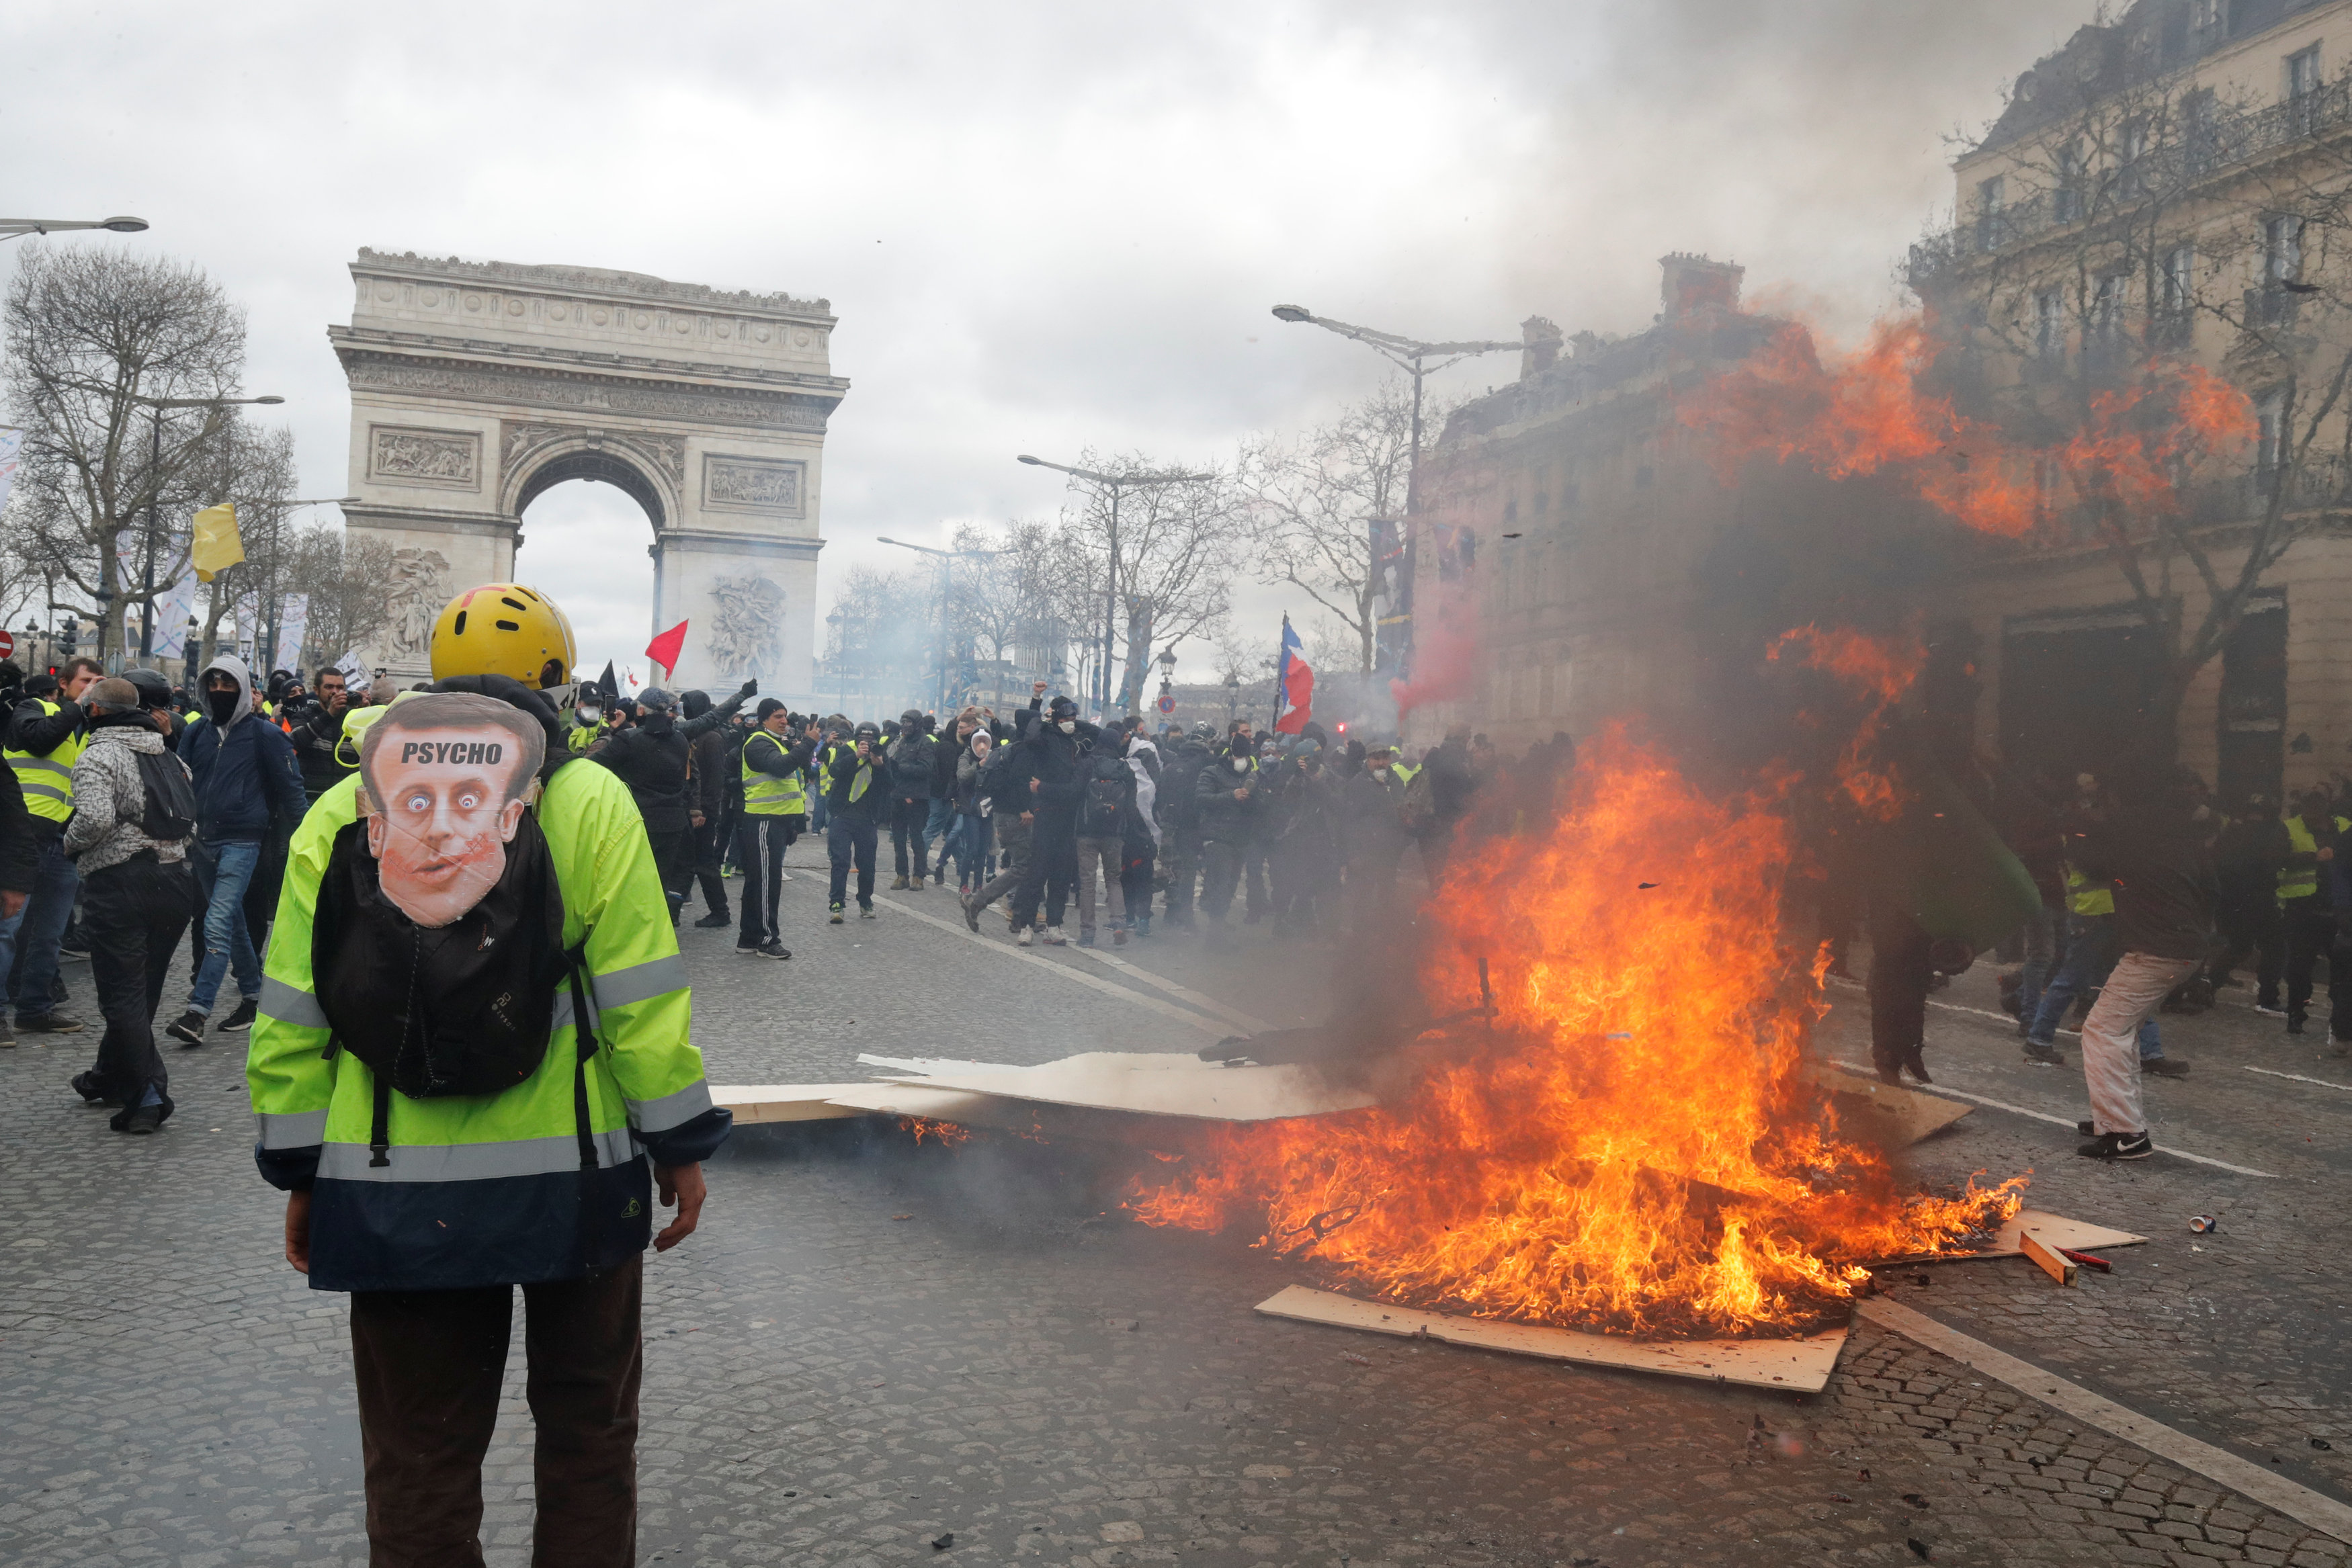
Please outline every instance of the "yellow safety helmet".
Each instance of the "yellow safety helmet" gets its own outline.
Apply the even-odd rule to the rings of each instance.
[[[577,651],[569,621],[554,602],[531,588],[513,583],[492,583],[470,590],[448,602],[435,623],[430,643],[430,668],[436,681],[464,675],[500,674],[538,690],[571,685]]]

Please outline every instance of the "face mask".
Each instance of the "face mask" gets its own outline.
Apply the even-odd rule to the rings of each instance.
[[[1063,733],[1067,735],[1075,733],[1076,721],[1068,719],[1056,721],[1056,727]]]
[[[206,709],[216,725],[226,726],[234,715],[237,702],[237,695],[234,690],[226,692],[206,692],[205,696]]]
[[[1246,771],[1248,764],[1246,758],[1234,758],[1231,763],[1233,770],[1237,774]]]
[[[579,718],[583,725],[592,725],[599,721],[601,715],[601,709],[594,706],[583,706],[577,709]]]

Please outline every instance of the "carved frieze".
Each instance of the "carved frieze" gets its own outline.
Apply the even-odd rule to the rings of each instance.
[[[674,486],[683,488],[686,472],[685,438],[662,433],[633,432],[620,434],[590,427],[521,422],[504,422],[501,431],[501,472],[511,476],[519,466],[530,465],[535,454],[549,446],[575,444],[593,448],[608,446],[625,450],[667,477]]]
[[[710,632],[706,646],[717,667],[721,682],[735,682],[749,678],[763,679],[773,676],[781,664],[782,620],[788,599],[783,589],[772,580],[755,572],[737,577],[720,577],[712,581]]]
[[[706,454],[703,462],[703,508],[709,510],[748,511],[795,517],[805,517],[805,462]]]
[[[388,615],[383,637],[389,662],[397,668],[421,667],[428,663],[432,629],[448,596],[444,581],[451,564],[440,551],[424,547],[402,547],[394,551],[391,581],[386,585]]]
[[[467,490],[479,488],[480,436],[472,433],[379,425],[370,426],[370,477],[402,484],[417,484]]]
[[[671,384],[662,385],[558,371],[532,371],[489,366],[463,366],[363,353],[345,354],[349,384],[357,391],[374,391],[576,412],[595,411],[664,419],[802,432],[823,432],[835,400],[801,394],[759,395]]]

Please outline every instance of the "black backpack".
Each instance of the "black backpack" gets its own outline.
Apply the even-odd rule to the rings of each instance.
[[[145,838],[162,844],[188,840],[194,833],[196,810],[192,781],[185,765],[168,749],[152,753],[134,752],[144,798],[139,830]]]
[[[1080,826],[1081,837],[1121,838],[1124,834],[1126,808],[1134,785],[1133,776],[1124,760],[1108,752],[1091,754],[1086,780]]]

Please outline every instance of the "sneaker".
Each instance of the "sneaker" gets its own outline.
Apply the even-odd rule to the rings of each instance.
[[[166,1035],[181,1042],[182,1050],[202,1046],[207,1015],[188,1009],[176,1020],[165,1028]]]
[[[2064,1057],[2053,1044],[2034,1041],[2028,1039],[2021,1047],[2021,1053],[2025,1061],[2032,1065],[2063,1068],[2066,1064]]]
[[[1128,942],[1129,935],[1129,931],[1123,927],[1115,927],[1112,933],[1112,942],[1115,946],[1124,946]]]
[[[858,917],[862,920],[871,920],[877,918],[875,907],[869,903],[860,902],[858,908]]]
[[[2300,1036],[2305,1033],[2305,1016],[2289,1014],[2287,1018],[2284,1032],[2292,1036]]]
[[[960,901],[968,928],[971,932],[977,934],[980,929],[980,908],[974,904],[969,894],[961,897]]]
[[[2086,1137],[2095,1135],[2095,1124],[2091,1119],[2079,1120],[2075,1124],[2078,1134]]]
[[[754,949],[760,956],[780,960],[789,959],[792,956],[791,951],[783,946],[780,940],[772,939]]]
[[[80,938],[71,937],[60,941],[58,951],[60,959],[67,962],[87,962],[90,956],[89,949]]]
[[[829,904],[829,924],[840,925],[845,923],[845,905],[839,902]]]
[[[733,924],[732,918],[727,912],[714,910],[693,924],[698,927],[713,929],[725,927]]]
[[[1055,946],[1067,946],[1067,940],[1059,927],[1048,925],[1044,931],[1042,939],[1045,945]]]
[[[2283,1019],[2287,1016],[2285,1009],[2275,1005],[2257,1001],[2253,1009],[2260,1015]]]
[[[734,950],[738,956],[759,956],[760,950],[760,944],[747,944],[739,942]]]
[[[141,1106],[129,1112],[117,1130],[129,1134],[151,1134],[159,1131],[164,1115],[163,1108],[160,1103]]]
[[[1018,929],[1014,938],[1016,946],[1025,948],[1033,945],[1034,933],[1030,928],[1023,927]]]
[[[242,1032],[251,1030],[257,1014],[257,999],[249,998],[242,999],[234,1012],[217,1027],[220,1032]]]
[[[2137,1134],[2112,1133],[2095,1135],[2077,1148],[2076,1153],[2083,1157],[2109,1161],[2137,1160],[2148,1157],[2153,1153],[2152,1141],[2147,1132],[2142,1131]]]
[[[2140,1065],[2143,1072],[2161,1077],[2176,1079],[2184,1078],[2189,1075],[2191,1069],[2190,1063],[2174,1059],[2160,1057],[2156,1059],[2143,1061]]]
[[[909,882],[908,877],[902,874],[896,877],[890,886],[891,890],[909,890]]]
[[[1915,1047],[1905,1055],[1901,1065],[1919,1084],[1932,1084],[1933,1081],[1925,1066],[1922,1048]]]
[[[84,1027],[81,1021],[69,1016],[54,1011],[45,1013],[17,1017],[14,1029],[22,1033],[68,1033],[79,1032]]]
[[[720,873],[721,879],[731,879],[740,875],[739,870],[731,865],[722,867]]]

